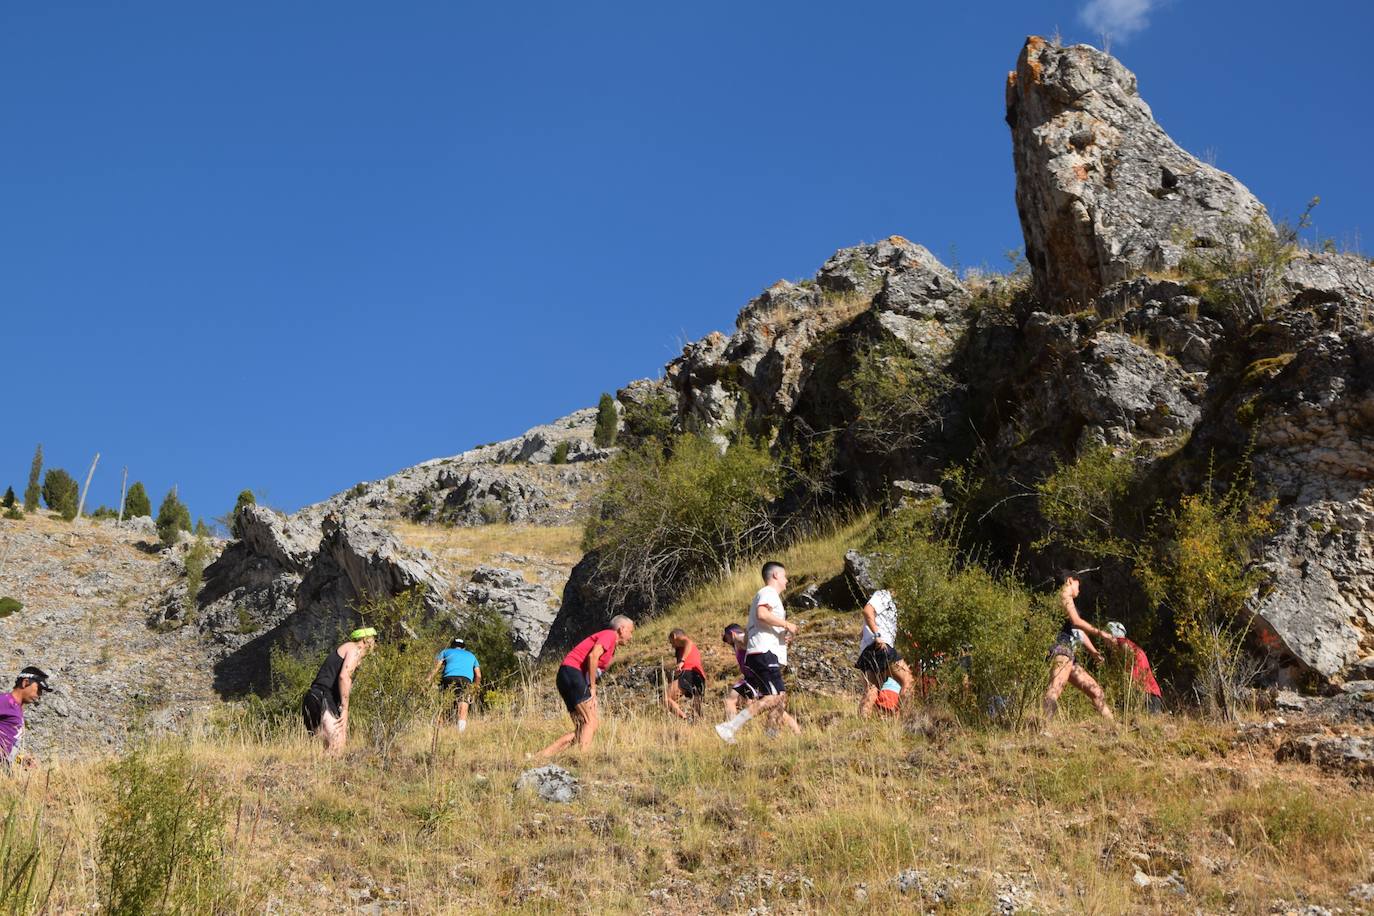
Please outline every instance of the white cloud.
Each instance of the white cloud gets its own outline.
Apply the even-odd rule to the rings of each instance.
[[[1098,35],[1125,42],[1148,25],[1148,18],[1153,9],[1161,5],[1159,0],[1089,0],[1080,12],[1080,20]]]

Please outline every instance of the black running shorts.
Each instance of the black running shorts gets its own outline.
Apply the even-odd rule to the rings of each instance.
[[[747,670],[746,679],[754,690],[761,696],[781,694],[786,692],[779,660],[773,652],[747,654],[745,663]]]
[[[464,676],[444,676],[441,681],[441,689],[454,691],[453,703],[472,703],[472,681]]]
[[[904,660],[894,647],[888,646],[880,650],[877,643],[873,642],[862,650],[856,663],[856,668],[862,671],[877,674],[884,673],[892,666]]]
[[[748,678],[743,678],[731,687],[732,689],[744,699],[750,701],[759,698],[759,694],[749,682]]]
[[[556,678],[556,684],[558,691],[570,713],[574,711],[578,705],[591,699],[590,687],[582,671],[571,666],[560,665]]]
[[[679,675],[677,682],[679,689],[684,697],[690,699],[703,696],[705,692],[706,684],[704,676],[696,670],[686,670]]]
[[[341,717],[341,711],[331,692],[319,687],[312,686],[303,697],[302,704],[302,714],[305,727],[311,733],[318,731],[322,724],[326,713],[337,719]]]

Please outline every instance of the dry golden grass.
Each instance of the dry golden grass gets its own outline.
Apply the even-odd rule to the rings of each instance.
[[[529,577],[537,565],[542,564],[570,570],[582,556],[581,544],[582,527],[574,525],[556,527],[521,524],[490,524],[472,527],[447,527],[397,521],[393,525],[393,530],[406,545],[419,549],[427,549],[437,557],[446,568],[458,574],[469,573],[479,564],[490,563],[516,569]],[[503,553],[530,557],[533,562],[524,564],[496,558]]]
[[[924,911],[987,914],[1013,883],[1024,911],[1049,913],[1196,912],[1268,913],[1275,899],[1344,906],[1350,885],[1374,878],[1374,812],[1366,791],[1306,766],[1276,764],[1270,747],[1235,743],[1233,730],[1181,717],[1148,719],[1120,733],[1069,715],[1052,736],[856,720],[852,697],[792,696],[804,734],[770,738],[756,721],[728,748],[711,731],[726,680],[711,683],[707,722],[690,725],[665,716],[655,696],[608,684],[602,692],[606,722],[591,752],[557,761],[577,774],[585,790],[572,805],[554,805],[512,790],[527,758],[567,728],[567,721],[546,668],[503,710],[476,716],[466,734],[418,721],[391,760],[379,759],[359,737],[341,759],[327,759],[294,727],[281,734],[240,729],[184,738],[182,744],[230,801],[224,858],[234,890],[222,912],[351,912],[379,899],[383,912],[659,913],[746,912],[765,905],[771,913]],[[86,911],[98,903],[97,839],[107,787],[106,761],[63,762],[0,785],[0,814],[13,803],[44,818],[42,878],[55,878],[51,912]],[[617,657],[616,667],[661,660],[668,628],[682,625],[710,649],[722,621],[741,617],[758,579],[752,564],[688,597],[671,615],[646,624]],[[871,520],[864,518],[781,553],[795,583],[837,573],[844,548],[861,541]],[[801,639],[850,639],[841,615],[810,614]],[[1176,872],[1188,892],[1134,887],[1136,869],[1157,877]],[[892,879],[908,868],[922,871],[924,892],[902,893]]]

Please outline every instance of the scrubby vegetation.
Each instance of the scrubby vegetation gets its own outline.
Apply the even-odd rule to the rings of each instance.
[[[619,420],[614,398],[609,393],[603,393],[599,400],[597,415],[593,435],[593,440],[596,445],[603,448],[613,445],[616,439]]]
[[[179,500],[175,486],[167,494],[160,506],[155,521],[160,541],[167,547],[176,544],[180,531],[192,531],[189,509]]]
[[[65,520],[73,520],[77,513],[79,489],[77,482],[68,472],[60,468],[53,468],[48,470],[44,476],[42,488],[42,495],[44,503],[49,509],[56,512]]]
[[[857,356],[854,371],[840,386],[855,404],[855,418],[851,426],[852,433],[866,449],[880,453],[911,449],[923,442],[933,423],[938,420],[937,402],[954,384],[949,376],[925,364],[907,348],[893,340],[868,343]]]
[[[39,507],[40,491],[40,479],[43,463],[43,453],[41,442],[36,448],[35,454],[32,460],[27,484],[24,495],[24,509],[28,512],[35,512]]]
[[[151,503],[142,481],[135,481],[130,487],[125,497],[124,510],[124,518],[152,517]]]

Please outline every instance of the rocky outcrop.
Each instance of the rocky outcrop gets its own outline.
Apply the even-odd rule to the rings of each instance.
[[[438,515],[444,521],[455,524],[476,525],[494,522],[524,522],[551,505],[547,492],[543,488],[519,475],[508,473],[498,468],[478,466],[461,474],[447,472],[438,477],[437,490],[446,491]]]
[[[1249,191],[1229,175],[1189,155],[1166,134],[1139,93],[1135,76],[1112,56],[1086,45],[1061,47],[1034,36],[1027,41],[1006,86],[1006,119],[1012,131],[1017,205],[1039,300],[1055,311],[1072,312],[1089,306],[1106,287],[1147,270],[1165,270],[1177,265],[1189,245],[1212,247],[1238,244],[1238,229],[1254,220],[1268,221],[1265,210]]]
[[[538,657],[557,613],[555,595],[543,584],[527,582],[521,573],[505,568],[480,565],[472,574],[469,582],[460,588],[459,595],[462,602],[473,607],[492,610],[500,614],[510,629],[517,651],[529,657]]]

